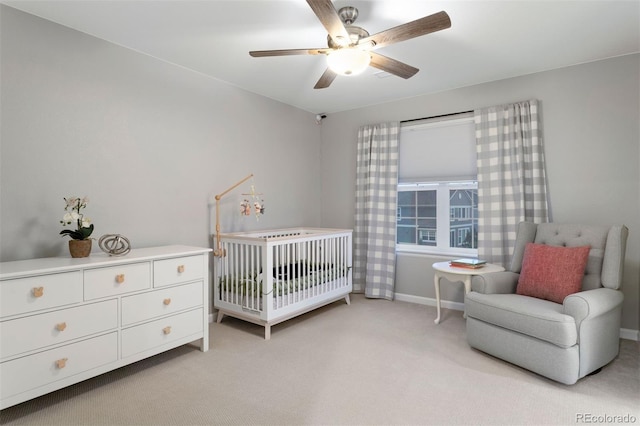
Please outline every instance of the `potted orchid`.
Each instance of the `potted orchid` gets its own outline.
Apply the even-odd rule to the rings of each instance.
[[[75,224],[76,229],[65,229],[60,232],[60,235],[70,237],[69,246],[70,252],[72,257],[87,257],[91,250],[91,246],[92,242],[90,236],[94,230],[94,226],[91,222],[89,218],[84,215],[81,211],[86,207],[89,200],[86,196],[82,198],[76,197],[64,198],[66,204],[64,209],[65,213],[60,223],[65,226]]]

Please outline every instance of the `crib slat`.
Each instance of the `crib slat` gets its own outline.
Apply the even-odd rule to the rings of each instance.
[[[256,311],[256,304],[257,300],[256,295],[258,285],[257,281],[255,277],[255,246],[249,244],[249,253],[248,266],[249,282],[251,287],[249,308]]]
[[[270,271],[266,271],[273,276],[273,291],[272,289],[273,294],[268,297],[273,298],[275,308],[278,308],[277,288],[280,286],[279,279],[280,279],[277,268],[275,274]],[[280,248],[279,246],[275,246],[272,251],[273,268],[276,268],[281,263]]]
[[[345,246],[344,237],[340,237],[340,256],[339,269],[338,273],[340,277],[340,287],[342,287],[344,283],[344,275],[342,275],[344,270],[345,270],[344,265],[345,267],[345,257],[346,253]]]
[[[258,299],[259,287],[257,271],[256,258],[256,247],[251,245],[251,256],[249,269],[252,277],[252,296],[251,301],[252,299],[251,309],[255,310],[259,310]]]
[[[257,272],[256,257],[256,248],[258,247],[252,245],[251,248],[250,271],[252,278],[252,296],[251,301],[252,299],[251,310],[258,310],[259,308],[258,302],[259,302],[258,296],[259,290],[259,285]]]
[[[234,282],[233,295],[234,295],[233,299],[233,303],[236,304],[241,305],[238,299],[238,273],[239,263],[237,259],[237,253],[238,245],[233,243],[232,247],[232,251],[234,270],[233,269]]]
[[[334,258],[334,244],[335,240],[332,238],[327,240],[328,246],[328,266],[327,264],[328,271],[328,291],[333,290],[334,283],[333,282],[334,277],[333,264],[335,263]]]
[[[248,309],[253,309],[254,303],[254,281],[252,278],[252,246],[247,244],[245,247],[245,286],[246,290],[245,305]]]
[[[303,288],[304,294],[308,296],[308,291],[311,284],[312,275],[311,277],[312,265],[308,256],[309,241],[305,241],[304,246],[304,250],[303,257],[305,260],[305,278]]]
[[[249,297],[250,286],[248,284],[247,255],[248,245],[242,245],[240,251],[241,275],[242,285],[241,289],[243,294],[242,296],[243,304],[245,307],[248,305]]]
[[[326,291],[327,272],[326,261],[327,252],[326,247],[326,239],[322,238],[319,243],[320,253],[320,257],[322,276],[321,283],[319,287],[319,294],[324,294]]]
[[[285,297],[287,305],[291,303],[291,282],[292,268],[291,261],[292,263],[291,252],[291,245],[287,243],[284,247],[285,251],[285,256],[286,274],[284,280],[286,289],[286,297]]]
[[[317,275],[315,279],[320,281],[321,266],[318,257],[318,241],[314,240],[312,243],[312,261],[316,270]],[[314,298],[317,294],[317,289],[319,282],[315,282],[311,289],[310,293]]]

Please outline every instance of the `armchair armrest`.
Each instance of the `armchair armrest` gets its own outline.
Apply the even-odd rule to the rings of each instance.
[[[579,330],[580,326],[583,321],[595,318],[609,312],[622,304],[624,296],[620,291],[604,288],[599,288],[572,294],[566,297],[563,302],[563,307],[564,313],[573,317]]]
[[[500,272],[496,272],[473,276],[471,284],[471,290],[477,292],[487,294],[504,294],[515,293],[518,280],[519,274],[509,271],[504,271]]]
[[[573,317],[577,327],[579,350],[579,377],[583,377],[593,371],[611,361],[618,353],[621,315],[623,298],[622,292],[607,288],[599,288],[573,294],[566,297],[563,302],[563,309],[564,313]]]

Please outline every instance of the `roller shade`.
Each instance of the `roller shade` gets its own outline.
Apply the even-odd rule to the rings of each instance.
[[[403,124],[400,135],[399,150],[399,182],[428,182],[435,181],[476,179],[477,174],[476,155],[475,128],[472,114],[464,117],[458,117],[454,119],[434,121],[428,120]]]

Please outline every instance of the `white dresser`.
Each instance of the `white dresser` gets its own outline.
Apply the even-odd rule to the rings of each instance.
[[[0,263],[0,409],[8,407],[196,340],[203,352],[208,350],[209,248],[181,246],[167,246],[133,250],[124,257],[112,257],[101,253],[78,259],[59,257]]]

